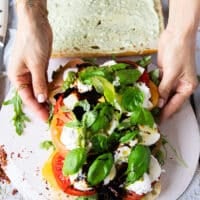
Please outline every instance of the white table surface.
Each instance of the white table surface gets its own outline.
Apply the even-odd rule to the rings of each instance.
[[[15,13],[13,7],[13,0],[10,0],[10,6],[9,25],[9,29],[8,33],[6,51],[4,57],[4,62],[7,66],[9,59],[10,53],[11,51],[15,33],[16,21]],[[199,166],[194,177],[191,183],[187,189],[184,193],[179,199],[180,200],[200,200],[200,168]],[[12,183],[11,185],[3,184],[0,183],[0,200],[26,200],[18,193],[17,192],[14,196],[12,193],[15,188],[12,187]],[[199,75],[200,73],[200,30],[199,30],[197,38],[196,58],[197,67],[197,71]],[[167,13],[167,4],[165,0],[163,0],[164,10],[165,16]],[[0,79],[0,86],[5,83],[5,79]],[[2,88],[1,86],[0,90],[0,95],[4,92]],[[200,93],[199,91],[199,95],[200,97]]]

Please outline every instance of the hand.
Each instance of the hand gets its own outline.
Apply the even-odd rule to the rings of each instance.
[[[179,109],[186,99],[190,96],[197,86],[198,83],[196,74],[195,55],[195,38],[196,40],[195,34],[178,34],[172,31],[166,29],[162,34],[160,38],[158,50],[158,65],[161,71],[162,80],[159,86],[160,99],[159,102],[159,107],[163,107],[161,116],[161,120],[168,118],[175,112]]]
[[[46,75],[49,58],[51,53],[52,39],[52,32],[47,18],[41,13],[39,8],[38,13],[33,11],[25,12],[19,11],[18,22],[18,26],[14,48],[11,59],[8,71],[8,75],[12,83],[18,91],[24,103],[27,107],[31,108],[34,113],[44,120],[48,120],[48,111],[44,104],[43,104],[46,100],[48,95],[47,86],[47,75]]]

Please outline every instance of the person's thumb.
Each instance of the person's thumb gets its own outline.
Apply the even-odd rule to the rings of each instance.
[[[42,71],[42,66],[41,68],[37,68],[33,69],[31,73],[32,73],[32,85],[34,94],[39,104],[40,103],[44,103],[46,101],[48,93],[47,95],[47,93],[48,89],[47,91],[47,86],[46,71],[43,69]]]
[[[171,74],[171,76],[166,76],[168,75],[163,74],[163,76],[158,89],[159,91],[160,99],[159,97],[158,107],[162,108],[165,104],[167,101],[169,96],[174,84],[174,78]]]

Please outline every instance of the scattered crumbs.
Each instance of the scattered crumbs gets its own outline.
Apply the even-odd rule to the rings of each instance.
[[[13,159],[15,154],[16,153],[12,152],[10,154],[10,158]]]
[[[46,190],[49,190],[49,187],[45,187]]]
[[[44,193],[39,193],[40,196],[44,195],[42,194]]]
[[[22,158],[20,153],[18,153],[17,156],[18,158]]]
[[[7,155],[4,149],[4,145],[0,146],[0,182],[4,183],[5,182],[10,183],[10,181],[8,177],[2,168],[6,166],[7,164]]]
[[[35,173],[36,171],[35,176],[39,176],[40,172],[40,168],[38,167],[36,167]]]
[[[12,194],[13,196],[17,194],[18,192],[18,190],[17,189],[13,189],[12,192]]]

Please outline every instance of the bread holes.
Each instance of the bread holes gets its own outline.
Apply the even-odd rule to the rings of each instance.
[[[101,20],[99,20],[96,26],[102,25],[101,24]]]
[[[76,47],[74,47],[74,50],[79,51],[80,51],[80,48]]]
[[[88,35],[86,34],[82,37],[85,39],[87,39]]]
[[[125,50],[125,47],[120,47],[120,50]]]
[[[95,45],[90,47],[93,49],[100,49],[100,47]]]

